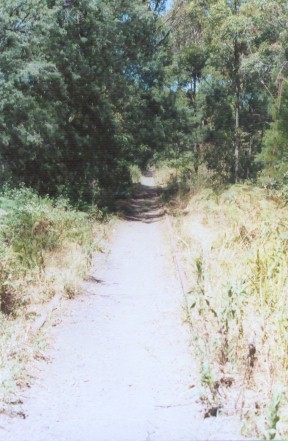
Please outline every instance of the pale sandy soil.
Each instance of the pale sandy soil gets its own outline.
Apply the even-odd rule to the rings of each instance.
[[[22,410],[27,419],[0,416],[0,441],[181,441],[204,440],[240,440],[238,419],[227,417],[203,419],[203,411],[199,402],[199,388],[188,327],[183,322],[183,294],[176,276],[169,249],[165,224],[153,209],[152,223],[124,220],[119,223],[110,245],[111,251],[104,266],[100,270],[96,264],[91,275],[97,279],[88,283],[85,292],[75,300],[67,302],[61,324],[54,328],[52,346],[49,353],[49,363],[41,362],[42,369],[32,388],[23,392]],[[144,184],[151,184],[151,179],[147,178]]]

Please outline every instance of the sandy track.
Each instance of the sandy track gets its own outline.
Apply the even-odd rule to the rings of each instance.
[[[118,227],[111,246],[111,252],[102,270],[95,268],[92,274],[98,281],[87,284],[88,292],[69,304],[68,311],[60,326],[56,328],[53,349],[50,353],[50,364],[43,363],[43,371],[31,390],[25,392],[23,410],[27,416],[26,420],[0,418],[0,441],[185,441],[215,439],[240,439],[235,426],[235,419],[211,419],[203,421],[201,408],[198,402],[199,392],[193,373],[195,371],[192,353],[189,344],[189,329],[182,323],[183,313],[183,296],[168,254],[165,226],[160,217],[158,222],[122,221]]]

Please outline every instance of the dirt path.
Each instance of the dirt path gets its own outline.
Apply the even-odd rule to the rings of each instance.
[[[31,389],[25,392],[23,410],[27,419],[0,417],[0,441],[185,441],[215,439],[227,440],[240,439],[234,418],[203,420],[201,407],[198,402],[199,390],[194,377],[193,357],[189,344],[189,330],[183,323],[183,296],[168,253],[165,225],[161,220],[163,213],[157,202],[157,190],[147,188],[131,202],[131,206],[126,212],[126,220],[121,221],[113,240],[111,252],[102,270],[94,269],[87,293],[70,303],[62,322],[55,330],[53,349],[50,353],[50,364],[42,363],[43,371]],[[151,179],[147,178],[144,183],[151,184]]]

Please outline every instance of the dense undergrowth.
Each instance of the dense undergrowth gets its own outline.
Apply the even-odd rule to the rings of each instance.
[[[220,413],[228,414],[239,413],[243,419],[243,435],[260,439],[288,439],[288,397],[287,393],[288,367],[287,353],[288,345],[288,306],[287,302],[288,272],[288,209],[282,194],[249,184],[239,184],[215,190],[212,185],[213,180],[193,175],[188,183],[182,172],[167,168],[158,173],[158,182],[169,178],[172,190],[182,189],[182,197],[175,196],[171,211],[174,226],[183,255],[186,273],[191,287],[187,296],[187,319],[191,325],[194,346],[199,358],[199,368],[203,390],[201,398],[207,407],[207,416]]]
[[[68,298],[74,297],[80,291],[81,283],[92,261],[93,253],[101,248],[101,241],[105,236],[110,223],[96,207],[92,207],[86,212],[77,211],[64,199],[53,200],[47,197],[40,197],[33,191],[24,187],[16,190],[5,190],[0,196],[0,290],[1,309],[0,316],[0,401],[5,409],[7,404],[15,402],[14,396],[17,392],[17,387],[29,384],[29,374],[26,368],[30,359],[44,356],[42,351],[45,345],[45,337],[40,333],[28,340],[29,330],[41,312],[45,304],[57,293],[61,293]]]

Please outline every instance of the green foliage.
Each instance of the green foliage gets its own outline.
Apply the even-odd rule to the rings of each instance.
[[[278,385],[273,394],[273,396],[268,407],[267,418],[267,426],[266,439],[271,440],[275,439],[277,435],[277,423],[278,423],[280,419],[279,412],[281,404],[285,389],[283,385]]]
[[[288,87],[285,81],[281,90],[281,94],[272,110],[273,121],[270,125],[269,129],[266,131],[264,139],[264,147],[262,151],[258,156],[258,161],[263,162],[266,169],[265,174],[270,176],[270,178],[274,179],[277,186],[282,188],[286,186],[286,175],[288,167],[288,128],[287,124],[288,112]]]
[[[72,2],[28,0],[20,4],[13,0],[1,6],[0,55],[1,110],[0,115],[0,182],[23,183],[43,194],[55,195],[64,194],[77,206],[83,208],[90,203],[112,207],[115,197],[126,194],[131,184],[129,165],[136,164],[142,169],[152,157],[175,159],[188,155],[196,171],[204,164],[226,182],[242,179],[255,179],[260,169],[266,167],[268,175],[275,175],[280,183],[280,175],[286,171],[287,118],[287,5],[281,1],[200,1],[193,0],[175,1],[172,11],[165,14],[165,1],[136,1],[76,0]]]
[[[286,162],[285,144],[287,138],[284,127],[281,127],[281,119],[286,122],[285,103],[287,68],[287,55],[285,49],[287,45],[287,33],[285,29],[288,14],[286,2],[256,0],[252,2],[237,0],[231,2],[223,1],[207,1],[185,0],[184,2],[174,1],[174,12],[179,18],[172,30],[172,39],[174,46],[174,70],[179,86],[189,98],[188,106],[195,111],[191,128],[193,135],[188,148],[198,153],[194,158],[194,164],[204,163],[224,181],[237,181],[241,179],[255,179],[261,167],[268,167],[268,174],[275,165],[281,175],[281,165]],[[278,108],[277,112],[271,112],[270,108]]]
[[[9,313],[13,311],[21,300],[21,287],[30,277],[32,282],[36,276],[45,272],[47,256],[52,252],[57,253],[68,244],[80,244],[85,251],[82,257],[83,261],[91,259],[95,242],[94,231],[95,219],[102,215],[99,210],[91,210],[87,213],[76,211],[67,200],[60,198],[53,200],[46,197],[40,197],[31,189],[23,187],[17,189],[5,190],[0,197],[1,216],[0,231],[0,252],[1,258],[0,275],[2,311]]]
[[[142,176],[141,169],[136,165],[131,165],[129,169],[130,171],[131,179],[133,184],[138,184],[140,182],[141,174]]]
[[[23,187],[18,190],[6,190],[1,199],[1,205],[10,211],[2,218],[1,231],[1,235],[3,243],[10,247],[24,269],[34,268],[35,266],[40,268],[44,263],[43,252],[54,250],[60,247],[67,238],[72,239],[76,238],[83,241],[85,238],[87,226],[82,226],[89,223],[87,214],[75,211],[65,199],[61,198],[54,201],[46,197],[40,197],[32,190]]]
[[[69,3],[32,0],[18,4],[15,0],[1,7],[1,52],[0,56],[1,108],[0,125],[1,179],[13,183],[24,183],[45,194],[55,195],[65,193],[78,207],[90,203],[112,206],[114,197],[125,192],[131,183],[128,165],[136,162],[144,164],[147,159],[147,149],[158,148],[163,139],[160,127],[153,127],[153,119],[163,99],[157,95],[164,82],[164,73],[169,57],[165,50],[165,42],[158,47],[159,41],[165,34],[165,27],[159,26],[160,14],[164,6],[164,1],[149,4],[140,0],[132,2],[77,0]]]

